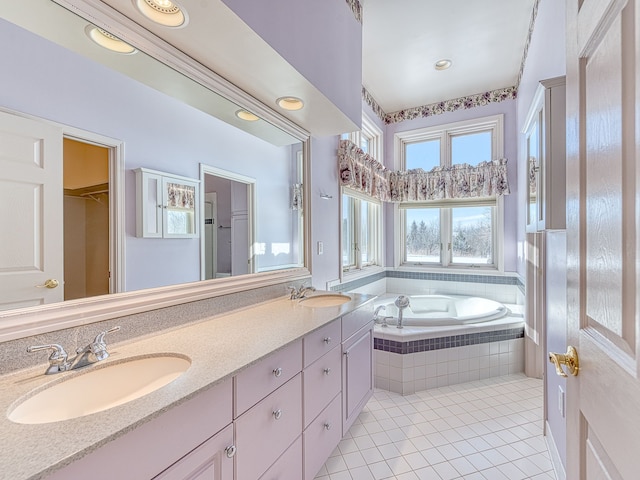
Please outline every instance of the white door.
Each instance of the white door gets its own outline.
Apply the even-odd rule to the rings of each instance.
[[[16,308],[63,301],[63,235],[62,132],[59,128],[40,122],[0,112],[0,309]]]
[[[640,478],[640,317],[639,274],[640,208],[638,154],[640,142],[640,0],[567,0],[567,287],[568,343],[576,347],[580,363],[578,376],[568,378],[567,478],[571,480],[616,479],[634,480]]]

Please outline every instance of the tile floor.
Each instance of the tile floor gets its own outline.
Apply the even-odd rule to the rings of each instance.
[[[542,381],[519,374],[488,379],[428,390],[406,396],[378,389],[354,424],[318,474],[315,480],[371,480],[386,479],[409,480],[556,480],[542,432]]]

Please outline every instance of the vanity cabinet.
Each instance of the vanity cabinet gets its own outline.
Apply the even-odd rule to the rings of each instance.
[[[523,133],[525,137],[527,182],[526,193],[526,224],[528,233],[550,229],[566,229],[566,173],[565,169],[566,159],[565,131],[566,115],[565,77],[558,77],[541,81],[535,94],[526,119]]]
[[[193,238],[198,237],[198,226],[199,180],[191,179],[144,168],[135,169],[136,179],[136,236],[147,238]]]
[[[83,478],[90,472],[92,480],[110,480],[116,478],[133,478],[163,480],[312,480],[355,420],[373,392],[373,308],[371,304],[334,320],[302,338],[270,354],[228,379],[175,407],[51,475],[48,480]]]

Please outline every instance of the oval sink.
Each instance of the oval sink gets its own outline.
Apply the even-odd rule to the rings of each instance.
[[[55,422],[79,417],[106,410],[144,396],[170,383],[184,373],[192,363],[187,357],[172,355],[160,355],[148,357],[135,357],[101,367],[86,370],[36,391],[28,394],[8,412],[8,419],[16,423],[27,424],[37,424]]]
[[[327,307],[338,306],[351,301],[351,297],[341,294],[321,294],[305,298],[300,300],[300,304],[307,307]]]

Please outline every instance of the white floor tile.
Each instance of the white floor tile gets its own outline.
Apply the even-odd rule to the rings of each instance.
[[[434,388],[406,396],[379,389],[326,463],[318,473],[316,480],[530,480],[555,480],[550,459],[542,433],[542,381],[517,374]],[[459,369],[461,361],[448,357],[449,352],[443,352],[440,363],[446,367],[456,360]],[[435,356],[425,355],[424,364],[436,366]]]

